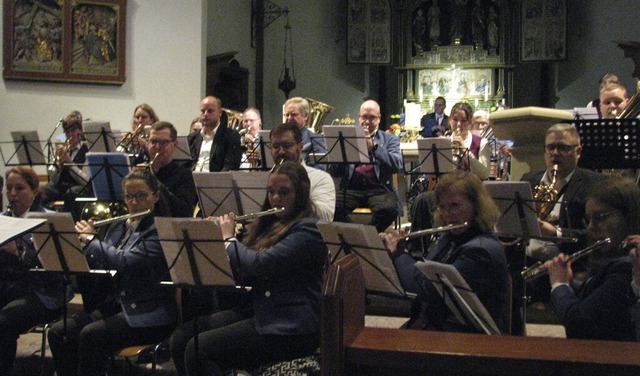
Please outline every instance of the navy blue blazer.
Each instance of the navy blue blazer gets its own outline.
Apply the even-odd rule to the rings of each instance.
[[[437,125],[435,116],[435,112],[426,114],[422,117],[420,122],[421,126],[420,135],[423,137],[436,137],[443,136],[446,132],[450,130],[448,122],[448,116],[444,113],[440,126]]]
[[[561,323],[565,327],[567,338],[628,341],[636,341],[635,327],[631,320],[631,315],[630,311],[636,302],[635,298],[629,294],[632,267],[630,258],[626,256],[612,260],[586,281],[578,292],[566,285],[560,285],[551,292],[551,303]]]
[[[316,225],[318,218],[305,218],[292,225],[283,238],[270,248],[260,251],[253,250],[239,242],[234,242],[226,248],[236,279],[244,278],[243,282],[252,286],[253,305],[257,333],[261,334],[282,335],[294,335],[320,333],[320,297],[323,272],[328,250]]]
[[[238,170],[240,166],[243,153],[240,142],[240,136],[238,131],[228,128],[225,123],[221,121],[215,134],[211,148],[209,166],[209,171],[214,172],[234,170]],[[193,163],[197,163],[203,139],[203,131],[189,134],[187,138]]]
[[[433,251],[429,253],[427,259],[453,265],[463,277],[485,307],[502,333],[507,333],[509,328],[506,320],[508,313],[508,275],[507,263],[503,247],[498,239],[492,234],[483,234],[474,229],[470,229],[461,235],[446,234],[440,237]],[[418,297],[414,301],[412,309],[412,320],[422,312],[421,303],[429,306],[427,315],[430,323],[437,329],[445,331],[474,331],[470,328],[451,325],[447,320],[452,314],[427,277],[414,266],[415,261],[409,254],[402,252],[394,258],[394,263],[402,284],[406,291],[417,293]],[[455,249],[447,260],[441,260],[450,249],[452,245]]]
[[[127,230],[127,225],[125,221],[112,224],[107,230],[104,241],[93,240],[87,246],[84,251],[91,268],[112,270],[116,271],[116,278],[120,293],[119,298],[127,323],[132,327],[145,327],[174,324],[177,320],[177,310],[174,290],[161,285],[159,281],[168,276],[168,267],[163,254],[153,216],[151,215],[144,218],[129,238],[126,243],[118,248],[114,247],[125,237]]]

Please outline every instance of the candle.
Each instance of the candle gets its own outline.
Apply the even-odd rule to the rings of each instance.
[[[478,98],[476,97],[474,102],[475,106],[476,110],[477,109],[479,102]]]
[[[487,85],[486,87],[485,85],[484,100],[485,102],[488,101],[489,90]]]
[[[503,107],[505,106],[505,98],[502,98],[501,102]]]

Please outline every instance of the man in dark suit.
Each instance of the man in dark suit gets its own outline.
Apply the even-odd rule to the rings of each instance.
[[[242,150],[240,144],[240,134],[235,130],[228,128],[226,122],[221,121],[222,108],[220,100],[213,96],[203,98],[200,104],[200,109],[203,126],[201,132],[193,133],[188,136],[188,141],[192,159],[197,162],[193,171],[200,172],[213,172],[235,170],[239,169],[242,156]]]
[[[444,112],[446,106],[446,102],[445,98],[440,96],[435,99],[434,106],[434,112],[424,115],[421,119],[421,129],[420,134],[424,137],[435,137],[442,136],[450,129],[448,123],[448,116]]]
[[[521,179],[530,183],[533,190],[540,184],[549,185],[553,179],[552,174],[553,165],[558,165],[554,188],[559,195],[548,217],[539,221],[540,229],[543,236],[573,236],[584,237],[585,221],[585,204],[587,195],[592,187],[605,179],[605,175],[577,167],[582,149],[580,142],[580,137],[575,127],[571,124],[555,124],[547,130],[545,142],[545,156],[546,170],[525,174]],[[528,255],[534,258],[544,260],[556,255],[558,251],[557,247],[548,243],[532,242],[527,251]],[[577,248],[573,244],[571,248]],[[562,250],[566,252],[570,250]]]
[[[380,232],[384,231],[396,218],[399,212],[398,199],[392,184],[392,174],[401,171],[403,167],[403,161],[400,149],[400,141],[398,137],[379,130],[380,118],[380,106],[375,100],[367,100],[361,105],[359,115],[360,126],[364,127],[364,132],[367,142],[368,151],[373,164],[350,165],[337,165],[332,168],[336,176],[344,176],[341,189],[336,193],[336,209],[334,217],[334,221],[350,222],[348,215],[353,209],[360,207],[369,207],[372,212],[371,224]],[[344,171],[348,166],[348,176]]]

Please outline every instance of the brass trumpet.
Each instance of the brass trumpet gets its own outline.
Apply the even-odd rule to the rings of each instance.
[[[411,232],[406,235],[405,239],[407,239],[424,236],[438,233],[443,232],[459,229],[468,227],[468,222],[465,222],[461,224],[451,224],[434,228],[427,229]]]
[[[63,145],[55,150],[54,159],[51,163],[47,168],[49,172],[54,173],[59,173],[62,168],[62,160],[64,156],[71,150],[71,145],[68,139],[63,143],[56,143],[56,145]]]
[[[520,273],[524,281],[527,282],[534,280],[541,276],[548,274],[548,269],[541,267],[545,264],[542,262],[537,262],[537,263],[525,269]],[[602,240],[598,241],[592,245],[581,250],[571,255],[567,258],[567,262],[575,261],[581,258],[590,254],[599,249],[603,246],[611,243],[611,238],[607,238]]]
[[[140,212],[127,214],[107,219],[94,222],[92,226],[94,227],[98,227],[121,221],[127,220],[131,218],[135,218],[145,216],[151,213],[151,209],[147,209],[147,210]]]
[[[133,133],[126,134],[117,146],[116,151],[125,153],[129,153],[132,151],[132,147],[133,141],[139,137],[146,138],[145,129],[145,125],[139,124]]]

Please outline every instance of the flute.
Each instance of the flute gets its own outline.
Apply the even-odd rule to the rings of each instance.
[[[441,232],[449,231],[458,229],[468,227],[468,222],[465,222],[461,224],[451,224],[434,228],[427,229],[411,232],[406,235],[405,239],[407,239],[429,235]]]
[[[150,209],[144,211],[135,213],[127,214],[107,219],[94,222],[92,226],[93,227],[98,227],[102,226],[116,222],[126,220],[131,218],[135,218],[147,215],[151,213]]]
[[[605,239],[598,241],[592,245],[572,254],[567,258],[567,262],[575,261],[594,252],[603,246],[611,243],[611,238],[605,238]],[[522,275],[524,281],[527,282],[534,280],[541,276],[548,274],[548,269],[542,269],[544,262],[537,262],[537,263],[525,269],[521,273],[521,277]]]
[[[253,219],[264,216],[271,215],[284,211],[286,209],[283,207],[276,207],[260,212],[245,214],[247,215],[236,216],[235,220],[238,221],[244,221]]]

